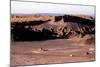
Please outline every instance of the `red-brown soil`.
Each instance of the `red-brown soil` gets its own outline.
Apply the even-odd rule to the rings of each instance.
[[[11,66],[15,66],[26,65],[41,64],[45,64],[58,63],[76,62],[89,61],[94,61],[95,59],[95,48],[94,44],[86,44],[80,45],[82,44],[75,43],[71,40],[63,39],[58,39],[54,40],[40,41],[42,42],[38,41],[26,42],[12,42],[11,53]]]

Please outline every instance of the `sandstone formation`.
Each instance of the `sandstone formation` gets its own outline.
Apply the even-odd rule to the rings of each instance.
[[[14,40],[45,40],[49,39],[64,38],[69,39],[74,37],[78,37],[82,38],[85,37],[86,39],[86,35],[89,35],[90,36],[95,34],[95,18],[87,16],[81,16],[83,15],[78,16],[77,14],[77,16],[69,15],[64,15],[62,16],[28,16],[24,17],[26,16],[20,16],[22,17],[19,16],[15,17],[17,16],[12,16],[11,19],[11,28],[12,36]]]

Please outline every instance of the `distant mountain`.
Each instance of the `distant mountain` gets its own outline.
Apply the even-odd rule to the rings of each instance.
[[[20,14],[12,14],[10,15],[21,16],[29,16],[33,15],[46,16],[62,16],[66,14],[62,14],[52,13],[39,13],[27,14],[22,14],[18,13]]]
[[[69,14],[63,14],[63,13],[62,14],[58,14],[58,13],[33,13],[33,14],[21,14],[20,12],[19,14],[11,14],[11,15],[15,15],[15,16],[32,16],[32,15],[37,15],[37,16],[64,16],[64,15],[69,15]],[[80,14],[80,15],[77,15],[77,14],[75,16],[80,16],[80,15],[82,16],[91,16],[91,17],[94,17],[94,15],[82,15]],[[74,16],[74,15],[73,15]]]

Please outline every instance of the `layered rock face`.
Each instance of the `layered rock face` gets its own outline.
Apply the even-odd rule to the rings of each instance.
[[[95,18],[94,18],[90,16],[78,16],[68,15],[64,15],[62,16],[34,16],[28,17],[30,16],[24,17],[26,16],[20,16],[22,17],[18,16],[17,17],[15,16],[11,17],[11,28],[12,36],[14,40],[45,40],[49,39],[64,38],[68,39],[76,37],[79,37],[82,38],[87,36],[85,35],[89,35],[88,38],[92,38],[93,37],[94,39],[95,29]]]

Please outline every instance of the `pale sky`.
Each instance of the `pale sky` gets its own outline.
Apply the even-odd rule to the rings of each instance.
[[[95,6],[89,6],[77,5],[73,5],[65,4],[67,5],[63,4],[58,4],[44,3],[29,2],[15,1],[11,1],[11,13],[14,14],[27,14],[42,13],[49,13],[64,14],[76,14],[74,15],[78,14],[87,15],[93,15],[91,16],[95,15]]]

